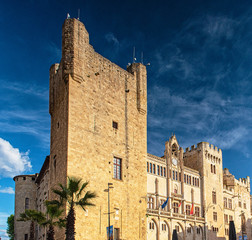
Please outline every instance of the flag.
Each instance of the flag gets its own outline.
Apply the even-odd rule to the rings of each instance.
[[[190,211],[190,215],[193,215],[193,211],[194,213],[193,208],[194,208],[194,204],[193,203]]]
[[[180,207],[182,203],[182,202],[181,200],[178,207]]]
[[[163,210],[166,206],[168,202],[169,196],[166,201],[163,203],[161,207],[162,207]]]

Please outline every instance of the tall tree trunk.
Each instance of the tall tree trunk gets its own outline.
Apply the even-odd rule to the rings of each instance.
[[[68,213],[66,220],[67,220],[66,223],[66,240],[75,240],[75,212],[73,207],[71,207],[69,212]]]
[[[49,228],[47,232],[47,240],[54,240],[54,229],[53,225],[49,225]]]
[[[30,226],[30,235],[29,240],[35,240],[35,230],[34,221],[31,221]]]

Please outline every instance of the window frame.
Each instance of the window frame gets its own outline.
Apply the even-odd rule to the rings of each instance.
[[[122,159],[114,156],[113,163],[113,179],[120,180],[122,180]],[[118,162],[119,159],[119,164]],[[118,170],[119,168],[119,172]]]

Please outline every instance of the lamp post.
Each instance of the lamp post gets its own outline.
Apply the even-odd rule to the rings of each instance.
[[[111,215],[110,208],[110,200],[109,189],[112,189],[113,188],[112,184],[113,186],[113,183],[108,183],[108,188],[104,190],[104,192],[108,192],[108,239],[110,240],[110,213]],[[113,240],[113,237],[112,238]]]

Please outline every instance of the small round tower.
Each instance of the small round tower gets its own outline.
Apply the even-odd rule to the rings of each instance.
[[[24,240],[28,240],[30,236],[30,222],[24,222],[18,221],[16,220],[20,218],[21,213],[25,212],[26,209],[36,209],[36,187],[37,189],[35,182],[37,174],[32,174],[34,175],[22,175],[16,176],[12,179],[15,181],[15,209],[14,226],[15,240],[24,239]]]

